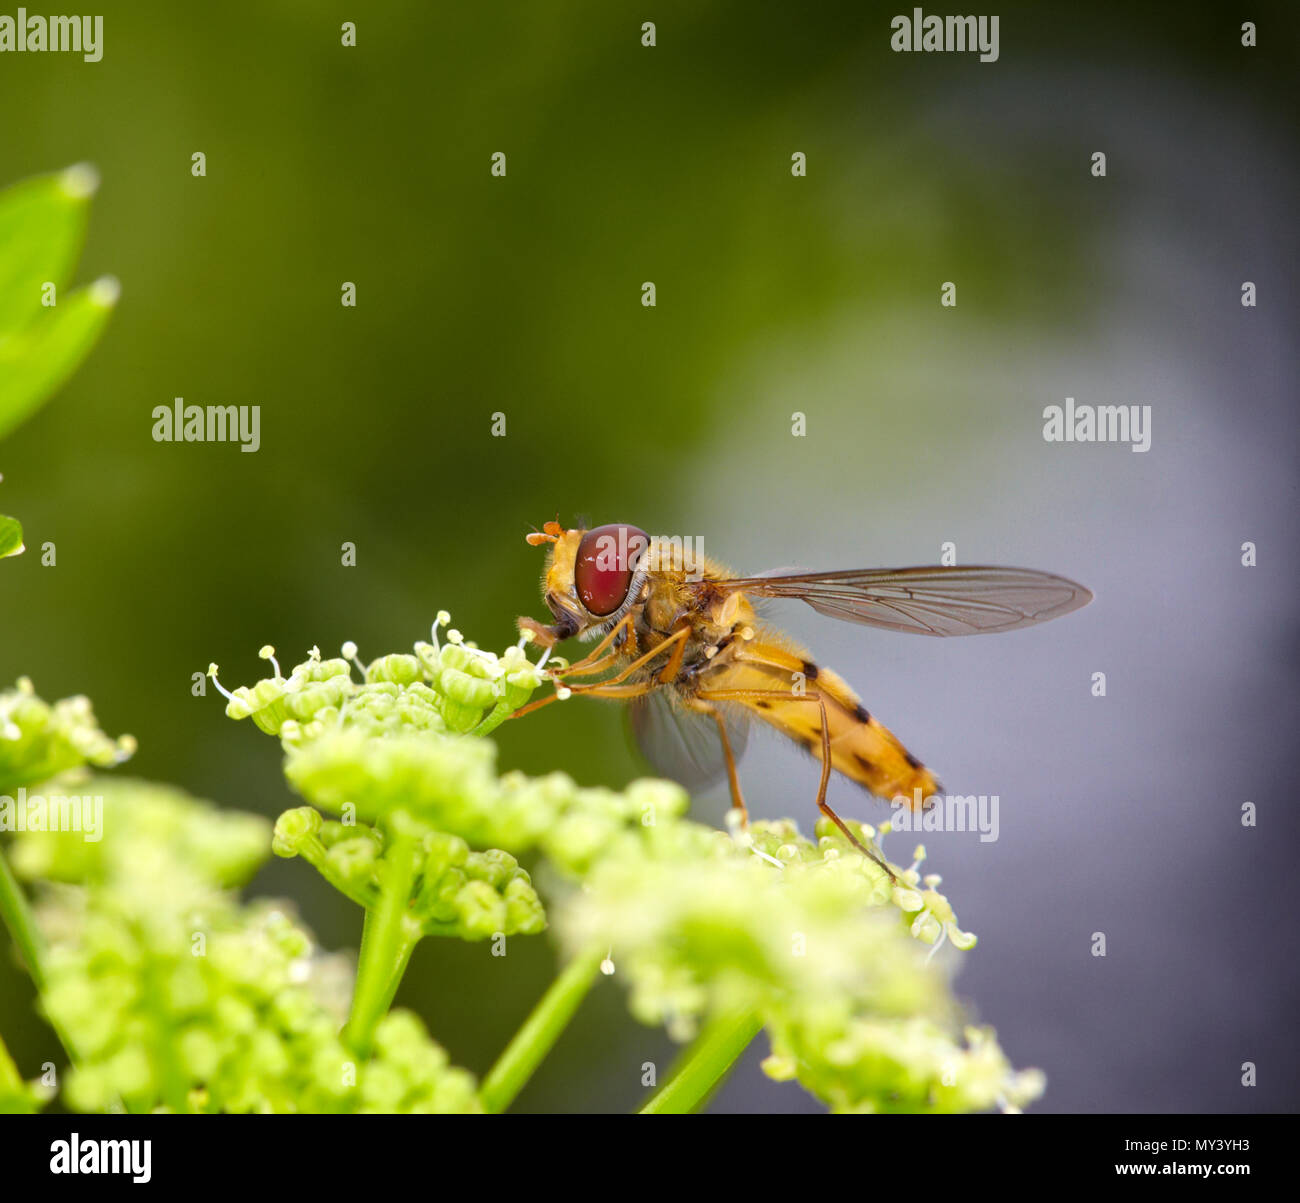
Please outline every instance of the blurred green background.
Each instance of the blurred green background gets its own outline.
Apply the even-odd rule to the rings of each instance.
[[[0,680],[30,674],[44,697],[90,694],[106,730],[140,739],[132,771],[271,816],[290,804],[275,743],[190,692],[191,675],[217,660],[227,687],[257,679],[264,642],[288,659],[353,638],[367,657],[410,646],[440,607],[485,647],[505,647],[518,614],[539,614],[541,554],[522,535],[557,514],[703,536],[706,550],[741,569],[935,561],[941,540],[956,539],[962,558],[1025,562],[1077,576],[1099,590],[1095,616],[1032,646],[1056,651],[1057,681],[1084,677],[1141,612],[1161,627],[1161,588],[1109,611],[1099,579],[1194,540],[1243,478],[1261,490],[1212,554],[1227,588],[1235,543],[1284,516],[1268,497],[1293,475],[1294,417],[1281,404],[1293,378],[1294,284],[1276,264],[1294,244],[1295,10],[1000,4],[1001,59],[889,51],[890,6],[876,4],[608,3],[356,6],[275,1],[212,8],[106,3],[102,62],[52,54],[0,56],[0,184],[88,159],[102,174],[79,280],[117,274],[123,297],[102,343],[63,392],[0,448],[0,508],[24,520],[29,554],[0,565]],[[1002,648],[985,667],[784,615],[843,671],[927,761],[1027,763],[1034,790],[1097,762],[1097,737],[1073,765],[1017,719],[1055,706],[1075,730],[1088,704],[1076,682],[1021,692],[1026,643]],[[1144,1096],[1071,1033],[1040,1033],[995,986],[1018,962],[995,938],[1004,909],[977,860],[949,891],[988,960],[969,988],[1017,1064],[1048,1062],[1049,1099],[1062,1106],[1249,1106],[1180,1079],[1174,1048],[1147,1067],[1162,1086]],[[463,1065],[482,1073],[554,971],[548,943],[516,939],[503,963],[482,947],[424,942],[400,994]],[[617,987],[606,983],[520,1102],[523,1109],[629,1108],[639,1096],[640,1063],[670,1057],[667,1039],[628,1020]],[[625,742],[616,706],[556,706],[498,733],[502,765],[618,786],[644,770]],[[1069,393],[1087,401],[1157,401],[1154,452],[1088,448],[1069,459],[1040,440],[1041,408]],[[1233,341],[1243,278],[1257,279],[1272,308],[1247,335],[1272,348],[1267,387],[1241,386],[1265,407],[1225,475],[1222,430],[1243,408],[1222,388],[1160,405],[1161,391],[1260,358]],[[152,408],[178,397],[195,404],[261,405],[262,448],[152,442]],[[326,947],[356,946],[361,916],[296,863],[273,863],[254,888],[294,899]],[[8,957],[0,966],[0,1025],[28,1071],[56,1051]],[[813,775],[791,754],[792,791],[756,780],[755,809],[810,819]],[[794,1088],[762,1084],[749,1064],[736,1108],[804,1106]],[[1112,720],[1137,729],[1161,706],[1151,699]],[[1169,525],[1120,546],[1140,513]],[[985,729],[971,721],[999,696],[1011,707]],[[1257,19],[1262,46],[1242,49],[1239,23]],[[1088,176],[1095,149],[1109,152],[1108,179]],[[972,702],[943,709],[954,674]],[[958,282],[958,308],[939,307],[942,282]],[[358,21],[357,48],[340,46],[340,22]],[[790,437],[792,412],[808,414],[808,437]],[[343,281],[356,282],[357,308],[339,305]],[[643,20],[657,22],[657,46],[641,46]],[[490,437],[493,412],[506,413],[507,438]],[[807,154],[807,178],[791,177],[793,152]],[[357,567],[340,565],[343,541],[357,544]],[[657,307],[641,306],[642,282],[657,284]],[[505,179],[489,174],[495,151],[508,155]],[[54,540],[57,568],[32,552]]]

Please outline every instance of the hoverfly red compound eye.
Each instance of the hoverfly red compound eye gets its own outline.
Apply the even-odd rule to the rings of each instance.
[[[610,524],[586,531],[579,545],[575,563],[575,584],[579,600],[589,613],[601,617],[614,613],[624,604],[639,561],[649,545],[649,537],[638,528],[622,524]]]

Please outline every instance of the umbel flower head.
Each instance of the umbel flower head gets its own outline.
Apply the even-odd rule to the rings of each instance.
[[[94,778],[86,786],[104,801],[103,839],[89,843],[73,832],[22,832],[15,839],[14,860],[20,875],[40,881],[39,923],[49,943],[42,1005],[59,1030],[72,1035],[77,1058],[67,1077],[64,1101],[76,1110],[265,1111],[469,1111],[479,1109],[472,1076],[454,1068],[414,1015],[395,1010],[379,1023],[372,1056],[363,1062],[344,1046],[339,1033],[347,1010],[350,969],[339,957],[322,954],[285,903],[241,904],[231,891],[249,878],[270,852],[270,824],[258,816],[221,811],[176,790],[128,780]]]
[[[252,718],[262,730],[279,737],[286,754],[285,773],[291,785],[314,807],[337,817],[356,836],[358,822],[376,827],[381,843],[391,842],[394,815],[423,829],[417,839],[434,832],[458,837],[475,850],[505,849],[515,857],[538,849],[571,876],[579,876],[616,845],[644,840],[648,822],[684,815],[690,801],[679,787],[663,782],[636,782],[625,791],[580,787],[564,773],[529,779],[520,774],[496,774],[496,746],[482,737],[524,704],[545,678],[518,645],[499,655],[479,650],[451,629],[440,645],[437,631],[449,621],[444,611],[434,625],[431,643],[417,642],[414,654],[389,654],[363,666],[353,645],[344,645],[345,657],[324,661],[315,649],[284,678],[269,647],[262,650],[276,674],[251,686],[225,692],[229,717]],[[280,850],[307,857],[321,872],[324,859],[314,844],[295,842],[286,828]],[[310,819],[300,815],[288,821],[294,832]],[[324,826],[327,837],[337,840],[341,833]]]
[[[479,649],[451,628],[442,644],[437,633],[450,619],[444,610],[433,623],[430,642],[416,642],[413,654],[389,654],[363,665],[354,642],[344,643],[341,657],[323,660],[317,647],[284,678],[271,646],[261,648],[260,657],[272,663],[274,676],[230,692],[219,685],[216,664],[209,666],[209,675],[228,701],[226,714],[235,719],[251,717],[261,729],[294,744],[311,739],[340,720],[358,721],[369,734],[399,734],[406,728],[420,732],[484,735],[525,702],[544,679],[539,669],[527,660],[522,644],[508,648],[501,656]],[[362,680],[351,677],[354,665]]]
[[[753,823],[746,839],[702,832],[692,824],[669,825],[636,856],[621,854],[602,860],[558,915],[559,928],[573,949],[604,940],[615,950],[620,972],[630,984],[633,1014],[685,1040],[709,1017],[756,1014],[769,1032],[773,1052],[764,1067],[777,1080],[795,1079],[836,1110],[976,1110],[1020,1107],[1042,1091],[1041,1076],[1013,1074],[990,1031],[965,1030],[942,964],[923,949],[951,931],[954,946],[970,947],[974,939],[960,930],[935,881],[917,891],[917,868],[901,869],[895,886],[875,863],[860,855],[829,822],[820,825],[817,843],[802,837],[791,822]],[[872,840],[871,828],[857,827],[858,839]]]
[[[824,822],[809,840],[789,821],[719,832],[686,819],[687,796],[670,782],[638,781],[621,791],[580,786],[566,775],[497,774],[489,732],[525,702],[545,677],[518,646],[497,657],[449,632],[440,647],[441,615],[429,643],[361,665],[351,644],[333,661],[313,650],[286,678],[268,647],[273,677],[227,694],[227,710],[281,739],[287,778],[309,804],[284,812],[273,829],[260,817],[220,810],[175,790],[123,779],[90,778],[81,789],[103,805],[102,838],[28,828],[12,842],[15,866],[36,885],[44,939],[42,1005],[75,1054],[63,1098],[74,1109],[209,1111],[475,1111],[496,1097],[454,1066],[412,1013],[387,1010],[392,988],[417,941],[429,934],[468,940],[541,931],[547,922],[540,899],[518,857],[541,857],[555,869],[557,934],[578,965],[617,970],[636,1016],[684,1040],[705,1024],[741,1016],[747,1031],[765,1027],[772,1050],[763,1067],[776,1080],[792,1079],[840,1111],[1019,1109],[1042,1092],[1041,1074],[1012,1071],[991,1030],[967,1025],[949,987],[951,956],[973,946],[933,874],[921,877],[924,847],[890,876]],[[49,775],[117,763],[132,745],[103,735],[83,699],[47,706],[22,682],[0,698],[0,781],[37,785]],[[285,903],[241,903],[235,893],[270,853],[303,858],[368,913],[355,998],[343,959],[322,953]],[[854,826],[855,835],[884,859],[884,826]]]
[[[640,781],[621,791],[580,786],[563,773],[536,779],[496,772],[494,746],[482,737],[517,709],[546,678],[518,646],[499,656],[480,651],[451,630],[439,645],[440,614],[430,643],[362,665],[351,645],[334,661],[313,652],[285,678],[266,648],[275,676],[229,694],[227,712],[281,738],[288,781],[311,804],[283,814],[276,830],[276,852],[306,858],[335,886],[372,912],[380,907],[385,884],[400,879],[405,941],[436,932],[472,939],[494,932],[530,932],[543,926],[541,903],[515,858],[538,853],[578,887],[559,892],[559,937],[575,959],[598,947],[628,987],[633,1014],[686,1040],[708,1021],[732,1015],[756,1016],[767,1030],[773,1050],[764,1067],[775,1079],[795,1079],[837,1111],[1018,1109],[1042,1092],[1041,1074],[1013,1072],[990,1030],[966,1026],[938,948],[971,949],[976,938],[960,928],[937,875],[921,875],[924,847],[891,877],[825,822],[810,841],[790,822],[756,823],[746,831],[719,832],[686,819],[687,796],[670,782]],[[856,836],[884,858],[881,829],[853,824]]]
[[[127,734],[113,741],[98,727],[90,701],[82,695],[48,704],[37,696],[31,681],[25,677],[19,679],[14,688],[0,692],[0,793],[9,794],[20,788],[42,783],[58,775],[87,765],[105,767],[121,763],[132,755],[136,746],[133,738]]]
[[[433,830],[415,832],[419,860],[415,889],[402,918],[413,940],[425,935],[441,935],[476,941],[496,935],[533,934],[545,928],[545,912],[528,876],[511,854],[500,850],[473,852],[462,838]],[[300,807],[283,813],[276,824],[273,849],[278,856],[301,856],[336,888],[369,910],[379,906],[386,840],[378,828],[328,821],[312,807]]]

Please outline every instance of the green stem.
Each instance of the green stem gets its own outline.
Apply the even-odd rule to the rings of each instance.
[[[409,964],[410,958],[421,937],[419,933],[406,935],[399,945],[387,985],[381,1001],[381,1016],[389,1010],[398,988]]]
[[[39,996],[44,993],[47,981],[44,967],[45,943],[40,933],[28,900],[13,875],[1,848],[0,851],[0,916],[19,950],[20,954]],[[47,1019],[72,1063],[76,1064],[78,1057],[72,1040],[57,1021],[47,1014]]]
[[[593,984],[606,951],[603,945],[589,949],[576,956],[550,986],[485,1078],[480,1091],[480,1100],[486,1112],[499,1114],[510,1105],[541,1062],[548,1054]]]
[[[398,836],[385,856],[381,874],[381,892],[377,907],[366,912],[351,1011],[344,1035],[345,1043],[360,1057],[369,1057],[375,1029],[390,1005],[417,937],[409,931],[406,922],[411,892],[418,871],[418,846],[409,836]]]
[[[38,992],[43,992],[45,985],[43,965],[45,946],[26,898],[12,873],[1,850],[0,853],[0,914],[16,945]]]
[[[640,1114],[689,1114],[700,1107],[762,1028],[762,1019],[753,1011],[726,1013],[711,1021],[687,1051],[665,1085],[641,1110]]]
[[[490,733],[511,716],[515,708],[503,699],[497,703],[489,713],[473,728],[469,734],[475,737],[481,737]]]
[[[29,1093],[26,1085],[2,1038],[0,1038],[0,1114],[29,1114],[35,1112],[37,1108]]]

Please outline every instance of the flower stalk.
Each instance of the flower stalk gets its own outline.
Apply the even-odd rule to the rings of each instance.
[[[26,897],[13,875],[1,849],[0,851],[0,914],[38,991],[44,991],[45,979],[43,968],[44,944]]]
[[[0,1038],[0,1114],[30,1114],[37,1109],[30,1092],[8,1050],[2,1038]]]
[[[576,956],[550,986],[485,1078],[479,1095],[484,1111],[498,1113],[508,1108],[541,1062],[549,1053],[593,985],[605,955],[604,948],[593,946]]]
[[[420,933],[410,931],[405,919],[419,865],[418,843],[401,822],[394,822],[395,836],[391,853],[386,857],[381,878],[381,892],[378,908],[366,912],[359,958],[357,981],[344,1038],[348,1046],[361,1057],[369,1057],[376,1027],[388,1010]]]
[[[711,1020],[683,1056],[664,1087],[641,1108],[640,1114],[690,1114],[702,1107],[762,1028],[763,1020],[756,1011],[725,1012]]]

